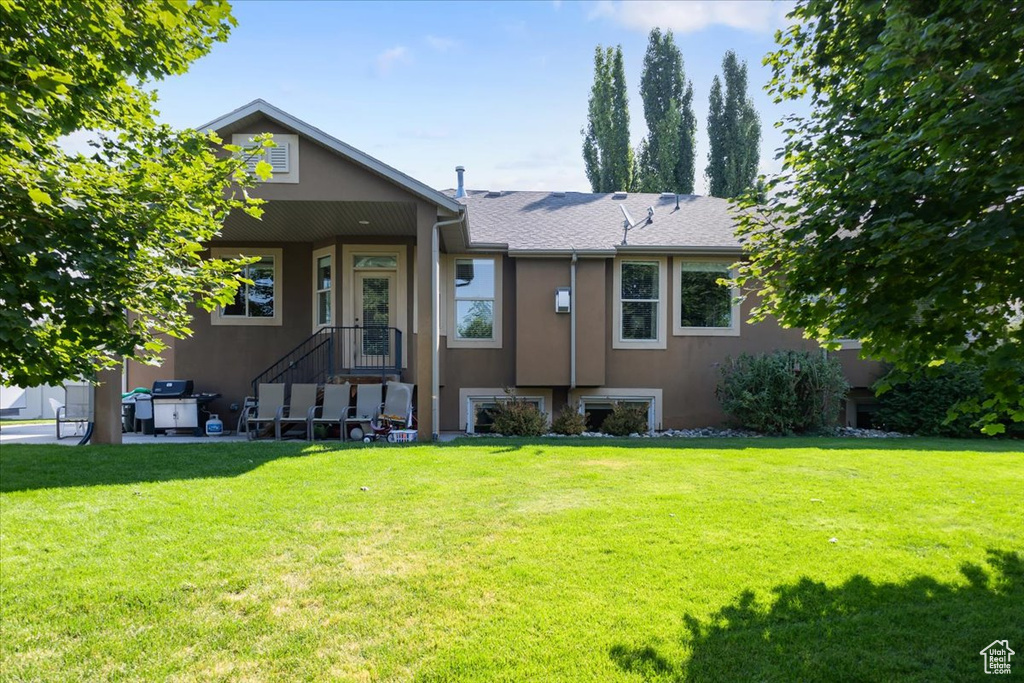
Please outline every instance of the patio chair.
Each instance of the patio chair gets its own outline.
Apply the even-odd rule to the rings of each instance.
[[[316,384],[304,384],[292,384],[291,396],[288,404],[283,405],[279,411],[274,421],[275,429],[275,440],[281,440],[282,434],[282,425],[288,425],[301,424],[308,435],[308,417],[311,410],[315,407],[318,387]]]
[[[402,427],[408,427],[412,420],[412,397],[414,385],[390,381],[386,385],[386,394],[382,414],[386,415],[403,423]]]
[[[250,407],[246,419],[246,429],[249,440],[258,438],[260,426],[273,423],[281,412],[284,405],[285,384],[281,383],[261,383],[258,388],[258,394],[256,404]]]
[[[315,426],[319,424],[338,427],[339,433],[339,439],[344,440],[344,421],[349,408],[351,393],[351,384],[347,382],[343,384],[325,384],[323,391],[323,400],[321,406],[313,406],[309,412],[307,422],[307,440],[313,441]]]
[[[55,406],[56,436],[58,440],[62,439],[61,430],[61,424],[73,423],[75,427],[74,435],[79,435],[80,431],[84,430],[86,423],[93,421],[93,387],[89,385],[67,385],[65,389],[65,402],[62,406],[51,400],[51,406]]]
[[[348,416],[344,421],[344,435],[346,439],[350,436],[350,431],[357,427],[360,431],[359,438],[370,431],[370,423],[379,415],[382,405],[382,398],[383,384],[357,384],[357,391],[356,406],[348,409]]]

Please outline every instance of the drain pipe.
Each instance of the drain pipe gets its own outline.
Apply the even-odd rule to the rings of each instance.
[[[434,224],[431,231],[431,283],[432,357],[431,414],[432,418],[431,431],[433,441],[437,441],[439,437],[439,364],[440,332],[440,323],[439,319],[440,305],[439,257],[440,259],[439,232],[440,228],[452,225],[463,223],[466,217],[466,210],[462,209],[458,218],[444,221],[439,221]]]
[[[576,322],[577,318],[576,303],[577,254],[575,248],[572,246],[572,256],[570,270],[570,390],[575,389],[577,376],[576,362],[577,358],[576,353]]]

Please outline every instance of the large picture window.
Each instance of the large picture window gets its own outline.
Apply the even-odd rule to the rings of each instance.
[[[739,335],[739,308],[736,302],[736,293],[729,285],[719,284],[718,280],[731,277],[730,265],[724,262],[679,260],[675,269],[676,315],[674,322],[674,333],[680,335]]]
[[[239,250],[220,248],[210,251],[215,258],[259,257],[257,261],[241,268],[240,275],[251,282],[241,283],[232,302],[216,310],[213,315],[213,324],[230,325],[281,325],[280,297],[281,285],[280,279],[281,249],[267,249]]]

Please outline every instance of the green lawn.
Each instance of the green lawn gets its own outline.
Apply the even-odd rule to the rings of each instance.
[[[537,442],[465,441],[443,446],[362,447],[340,450],[290,443],[82,447],[4,446],[0,452],[0,678],[7,680],[316,680],[529,681],[954,680],[983,679],[980,649],[999,638],[1024,653],[1024,458],[1021,443],[926,440],[734,440]],[[1013,664],[1012,680],[1024,679],[1024,654]]]

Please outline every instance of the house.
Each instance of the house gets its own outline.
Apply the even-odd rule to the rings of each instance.
[[[333,377],[399,377],[415,384],[420,439],[448,430],[482,430],[487,408],[510,386],[551,416],[568,407],[589,411],[596,423],[616,399],[646,403],[651,429],[719,424],[725,418],[714,396],[720,364],[742,352],[817,348],[817,344],[770,321],[754,326],[744,322],[752,302],[733,304],[733,292],[715,283],[741,254],[726,200],[695,196],[466,190],[460,167],[456,190],[437,191],[259,99],[206,125],[227,141],[243,143],[257,133],[274,133],[273,178],[256,189],[268,201],[262,221],[232,213],[210,251],[213,256],[259,256],[234,304],[210,314],[197,310],[193,338],[173,341],[161,369],[129,365],[127,386],[146,386],[160,378],[193,378],[197,389],[222,394],[210,409],[229,421],[259,381],[325,381]],[[879,373],[879,365],[857,359],[856,349],[838,352],[852,386],[866,389]],[[625,215],[637,226],[623,236]]]

